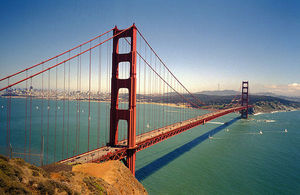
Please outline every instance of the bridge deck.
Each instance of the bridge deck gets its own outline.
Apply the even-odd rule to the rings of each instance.
[[[242,110],[247,107],[243,106],[239,107],[231,108],[210,113],[199,116],[180,122],[175,123],[165,127],[161,128],[139,135],[137,135],[136,140],[136,145],[135,150],[140,151],[155,144],[185,131],[201,124],[205,124],[205,122],[212,120],[230,113],[235,112]],[[127,140],[124,140],[118,143],[120,144],[116,147],[106,146],[78,155],[61,161],[59,163],[75,164],[79,163],[96,162],[102,162],[108,160],[115,160],[124,158],[126,156],[127,148]]]

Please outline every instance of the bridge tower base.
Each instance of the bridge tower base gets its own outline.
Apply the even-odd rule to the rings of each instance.
[[[247,81],[243,81],[242,84],[242,89],[241,104],[242,106],[246,106],[247,108],[247,109],[242,110],[241,113],[241,118],[246,119],[248,118],[248,108],[249,99],[248,92],[249,82]]]
[[[135,175],[135,157],[136,153],[135,149],[136,143],[136,32],[137,30],[134,24],[132,27],[124,31],[120,30],[116,27],[114,28],[113,33],[115,37],[113,39],[112,64],[111,92],[111,99],[110,122],[110,136],[109,145],[114,146],[118,145],[118,124],[121,119],[127,121],[127,130],[128,134],[127,141],[127,165],[131,172]],[[127,87],[129,95],[128,104],[128,109],[119,109],[118,101],[119,95],[119,89]],[[129,62],[130,75],[128,79],[119,79],[119,62]],[[122,38],[128,38],[127,40],[130,42],[131,48],[129,53],[119,53],[119,40]]]

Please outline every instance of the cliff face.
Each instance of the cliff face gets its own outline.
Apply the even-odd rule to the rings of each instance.
[[[62,165],[53,165],[47,166],[43,169],[27,163],[21,159],[7,159],[6,157],[0,156],[0,194],[147,194],[145,188],[140,184],[126,167],[120,161],[111,161],[101,164],[92,164],[78,165],[73,167]]]

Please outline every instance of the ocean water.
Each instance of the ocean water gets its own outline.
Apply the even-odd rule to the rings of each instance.
[[[199,126],[191,130],[138,153],[137,156],[137,169],[136,176],[145,187],[150,194],[300,194],[300,111],[282,112],[252,116],[247,120],[239,119],[237,114],[231,114],[214,120],[215,123],[208,123],[203,126]],[[282,132],[287,129],[287,133]],[[262,130],[262,134],[258,133]]]
[[[90,102],[90,120],[88,113],[88,102],[82,101],[80,103],[76,101],[47,100],[24,98],[11,98],[11,112],[10,123],[7,123],[8,115],[8,98],[0,98],[0,132],[2,136],[0,136],[0,154],[5,154],[7,155],[11,153],[7,146],[7,131],[9,126],[10,132],[9,143],[13,156],[24,158],[31,163],[39,165],[41,162],[40,156],[43,155],[43,163],[46,164],[58,161],[96,148],[106,145],[109,139],[109,129],[110,123],[109,119],[110,113],[110,103],[106,102]],[[163,106],[155,104],[137,104],[137,135],[164,126],[164,124],[172,124],[181,120],[187,119],[202,114],[207,113],[207,111],[199,111],[188,109],[183,114],[183,108],[177,107]],[[119,140],[124,140],[127,136],[127,125],[126,121],[119,121]],[[88,123],[90,123],[90,134],[88,137]],[[125,104],[120,104],[120,107],[125,108]],[[28,156],[29,150],[32,155]],[[42,136],[44,140],[42,143]]]
[[[136,170],[136,177],[145,187],[150,194],[300,194],[300,111],[282,112],[252,116],[248,120],[240,119],[238,114],[229,114],[213,121],[197,127],[137,153]],[[42,104],[40,100],[32,100],[31,135],[31,152],[37,154],[41,152],[41,128],[43,129],[44,145],[47,141],[48,110],[49,116],[48,163],[62,159],[87,150],[87,142],[88,102],[81,102],[80,112],[81,118],[77,121],[77,101],[70,101],[69,120],[69,139],[68,154],[66,153],[67,107],[67,102],[65,102],[65,119],[63,119],[63,101],[57,101],[58,109],[54,109],[57,102],[49,100],[49,110],[46,99]],[[24,152],[25,123],[26,109],[25,99],[12,98],[11,117],[11,144],[15,154]],[[138,129],[151,130],[154,120],[168,119],[170,123],[175,122],[180,119],[180,108],[147,105],[138,105],[140,110],[137,125]],[[100,108],[100,136],[99,145],[108,141],[108,124],[109,103],[103,103],[91,102],[91,116],[90,149],[97,148],[98,108]],[[0,97],[0,153],[6,154],[7,99]],[[28,153],[30,119],[29,121],[30,110],[27,108],[27,139],[26,148]],[[76,127],[80,120],[79,148],[76,152]],[[54,147],[55,111],[57,112],[56,135],[56,147]],[[120,130],[119,139],[126,137],[126,132]],[[62,152],[62,134],[64,128],[64,152]],[[29,159],[34,163],[39,163],[39,157]],[[44,146],[44,163],[46,163],[46,146]],[[187,112],[184,117],[191,117],[194,113]],[[41,118],[41,104],[43,108],[43,122]],[[120,124],[120,129],[125,129],[126,124]],[[27,103],[29,109],[30,103],[28,98]],[[206,111],[199,111],[203,115]],[[284,133],[285,128],[288,132]]]

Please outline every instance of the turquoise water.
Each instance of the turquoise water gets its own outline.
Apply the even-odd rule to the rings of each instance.
[[[110,103],[104,102],[90,102],[90,121],[88,113],[88,102],[81,101],[80,104],[76,101],[62,101],[34,99],[26,98],[11,98],[11,119],[9,124],[7,122],[8,116],[8,98],[0,98],[0,132],[2,136],[0,136],[0,153],[8,155],[10,152],[7,148],[6,134],[8,124],[10,127],[10,142],[14,157],[26,158],[27,161],[39,165],[40,161],[40,154],[44,154],[43,163],[50,163],[64,159],[102,146],[109,142],[109,129],[110,123],[109,119],[110,113]],[[196,116],[197,114],[206,113],[205,111],[198,111],[187,109],[183,112],[183,108],[157,105],[153,104],[137,104],[137,135],[163,126]],[[119,140],[124,140],[127,136],[127,121],[119,121]],[[29,153],[29,142],[31,142],[30,147],[30,157],[23,155]],[[88,138],[88,123],[90,122],[90,134]],[[119,106],[125,108],[124,103]],[[44,145],[42,142],[42,137],[44,137]]]
[[[222,122],[219,124],[207,124],[204,126],[199,126],[187,132],[156,145],[137,154],[137,177],[146,188],[150,194],[300,194],[300,111],[288,112],[250,116],[249,120],[243,120],[235,118],[237,114],[231,114],[215,120],[213,122]],[[283,133],[284,129],[288,129],[288,133]],[[230,121],[227,124],[220,124],[226,121]],[[211,139],[207,139],[208,136],[214,137]],[[260,129],[263,134],[259,134]]]
[[[242,120],[238,118],[239,114],[231,114],[215,120],[211,123],[207,123],[197,127],[137,153],[136,170],[136,176],[150,194],[300,194],[300,111],[250,116],[249,120]],[[52,162],[87,150],[87,142],[88,102],[81,102],[81,107],[79,151],[76,151],[75,143],[77,123],[76,101],[70,101],[69,120],[69,137],[68,156],[66,152],[67,108],[67,102],[65,102],[65,117],[63,121],[63,101],[58,101],[56,134],[57,142],[54,157],[55,101],[51,100],[49,112],[48,162]],[[180,116],[180,108],[148,105],[138,105],[139,113],[137,124],[138,132],[152,130],[155,119],[156,125],[162,124],[162,118],[170,123],[176,122],[182,117],[191,117],[194,113],[187,112],[184,116]],[[25,99],[12,99],[11,128],[11,146],[16,153],[24,151],[25,121]],[[91,102],[91,117],[90,150],[97,147],[97,138],[98,118],[100,118],[100,137],[99,144],[104,145],[108,139],[108,131],[109,103]],[[43,123],[41,119],[41,100],[32,100],[32,124],[31,153],[41,153],[41,127],[43,127],[45,143],[47,139],[46,133],[47,129],[48,103],[45,99],[43,105]],[[5,154],[6,136],[7,99],[0,99],[0,152]],[[120,139],[126,137],[125,124],[120,124]],[[64,136],[65,146],[62,154],[62,142],[63,122],[65,132]],[[29,118],[27,119],[27,152],[28,148]],[[98,116],[98,104],[100,108],[100,116]],[[27,105],[29,109],[30,103],[28,98]],[[27,110],[28,118],[31,111]],[[35,163],[39,163],[38,156]],[[284,129],[289,131],[283,134]],[[45,156],[46,146],[43,151]],[[263,134],[259,134],[260,129]],[[35,160],[32,156],[31,161]]]

